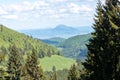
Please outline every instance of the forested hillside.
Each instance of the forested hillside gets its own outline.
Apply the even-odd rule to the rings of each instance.
[[[2,25],[0,25],[0,43],[1,53],[6,53],[4,54],[9,53],[8,49],[11,44],[16,44],[16,46],[22,50],[20,51],[25,53],[23,54],[26,54],[30,52],[31,52],[32,48],[35,48],[36,49],[38,54],[39,54],[39,57],[50,56],[53,54],[57,54],[58,52],[58,50],[54,47],[52,47],[36,39],[32,38],[32,36],[28,36],[21,33],[19,33],[6,27]]]
[[[87,54],[87,48],[86,44],[88,44],[90,37],[91,39],[91,34],[81,34],[83,35],[78,35],[71,37],[67,39],[56,37],[57,38],[44,39],[40,41],[46,42],[45,43],[56,47],[60,50],[62,55],[68,57],[77,58],[81,58],[86,56]]]
[[[59,38],[55,38],[40,40],[46,43],[47,44],[57,47],[60,51],[63,56],[75,58],[82,58],[86,56],[87,54],[87,48],[86,44],[88,44],[88,40],[91,38],[91,34],[81,34],[83,35],[79,35],[71,37],[67,39],[61,38],[57,37]]]
[[[45,42],[52,45],[52,46],[46,45],[48,44],[43,43],[45,40],[39,41],[39,39],[32,38],[32,36],[28,36],[10,29],[2,25],[0,25],[0,80],[120,80],[120,0],[105,0],[104,4],[99,0],[98,1],[93,27],[94,31],[90,34],[80,35],[74,36],[67,39],[59,38],[53,38],[49,40]],[[81,62],[81,57],[83,57],[86,56],[86,57],[83,62],[82,60]],[[65,31],[69,30],[73,30],[73,28],[70,29],[66,28]],[[63,27],[56,28],[61,29],[65,28]],[[57,48],[53,47],[54,44]],[[58,55],[60,54],[64,55],[62,56]],[[54,30],[56,33],[56,29]],[[79,8],[74,8],[77,9]],[[70,58],[65,58],[68,57]]]
[[[91,38],[91,34],[85,34],[83,35],[79,35],[71,37],[58,44],[58,47],[62,48],[62,53],[64,56],[76,58],[85,57],[87,54],[87,49],[86,44],[88,44],[88,40]]]
[[[44,80],[49,80],[49,76],[53,75],[53,67],[54,68],[56,68],[57,78],[60,80],[66,80],[67,78],[68,70],[72,64],[76,63],[74,59],[66,58],[62,56],[56,55],[54,54],[59,54],[59,52],[56,47],[50,46],[42,42],[37,39],[33,38],[30,36],[24,35],[26,34],[19,33],[2,25],[0,25],[0,80],[10,80],[8,79],[16,80],[20,79],[21,80],[28,80],[34,79],[38,80],[40,78],[44,78]],[[59,76],[59,74],[63,74],[61,73],[65,73],[64,77]],[[51,40],[56,40],[55,38]],[[35,70],[35,72],[31,72],[34,70]],[[14,76],[11,75],[14,74]],[[51,77],[53,78],[55,76]],[[44,70],[45,72],[42,71]],[[59,65],[60,64],[62,65]]]
[[[57,47],[59,43],[63,42],[65,39],[66,41],[66,39],[58,37],[53,37],[55,38],[45,39],[41,39],[41,41],[45,43],[50,45],[55,46]]]

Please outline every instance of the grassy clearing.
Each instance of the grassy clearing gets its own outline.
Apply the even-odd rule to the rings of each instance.
[[[75,63],[75,60],[70,58],[66,58],[62,56],[54,55],[50,57],[47,57],[40,59],[40,64],[42,67],[44,71],[51,71],[54,65],[56,68],[56,70],[68,69],[72,66],[71,65]]]

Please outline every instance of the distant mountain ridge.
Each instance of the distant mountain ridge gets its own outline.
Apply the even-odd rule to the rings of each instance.
[[[57,38],[43,39],[42,41],[48,44],[55,46],[61,51],[62,55],[67,56],[65,57],[79,58],[85,57],[87,54],[87,49],[86,44],[88,44],[90,38],[92,37],[91,34],[82,34],[84,35],[79,35],[73,36],[67,39],[61,38]]]
[[[85,34],[81,35],[77,35],[69,38],[58,44],[58,47],[62,48],[62,54],[67,57],[77,58],[84,57],[87,55],[87,48],[86,44],[90,43],[89,42],[89,39],[92,37],[91,34]]]
[[[66,39],[58,37],[53,37],[55,38],[45,39],[39,39],[42,41],[47,44],[51,45],[56,46],[60,43],[64,41]]]
[[[54,37],[68,38],[76,35],[84,34],[92,32],[94,30],[90,27],[86,26],[78,27],[74,27],[63,25],[62,24],[55,27],[56,28],[45,29],[41,29],[27,30],[23,30],[19,32],[21,32],[34,37],[37,38],[42,39],[46,39]]]
[[[55,31],[63,31],[61,30],[67,31],[76,30],[78,30],[74,28],[69,26],[63,25],[59,25],[54,28],[52,29]]]

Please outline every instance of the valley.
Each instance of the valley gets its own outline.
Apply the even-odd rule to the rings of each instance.
[[[63,24],[61,24],[54,27],[55,28],[41,29],[32,29],[28,30],[30,29],[26,30],[18,30],[18,31],[28,35],[31,36],[35,37],[33,38],[44,39],[48,39],[56,37],[65,38],[65,39],[69,38],[73,36],[85,34],[87,34],[93,31],[93,29],[91,27],[87,26],[82,26],[78,27],[72,26],[67,26]]]
[[[21,33],[14,30],[10,29],[3,25],[0,25],[0,67],[4,72],[5,70],[5,74],[8,74],[6,73],[7,67],[7,63],[9,62],[9,58],[11,53],[10,48],[11,50],[12,45],[14,45],[16,46],[16,50],[19,50],[16,52],[20,52],[19,53],[22,58],[20,59],[24,62],[22,62],[23,65],[26,64],[26,60],[27,61],[29,56],[32,55],[33,49],[35,49],[35,51],[38,57],[38,66],[42,66],[41,67],[45,73],[46,75],[47,73],[49,78],[49,73],[53,74],[51,73],[53,70],[53,68],[54,66],[57,72],[57,74],[60,74],[64,72],[66,74],[62,79],[65,78],[65,80],[66,80],[66,79],[68,72],[68,71],[71,67],[71,65],[76,64],[77,64],[76,60],[77,59],[69,56],[66,56],[68,54],[66,53],[65,53],[63,54],[63,46],[65,45],[61,45],[66,41],[68,40],[64,38],[55,37],[50,39],[46,39],[42,40],[43,39],[34,38],[34,36],[25,35],[24,33]],[[81,62],[80,69],[84,68],[83,67]],[[58,78],[60,78],[61,80],[61,77],[59,75]],[[71,43],[70,41],[69,43]],[[65,56],[64,54],[65,54],[66,54]]]
[[[87,47],[86,46],[89,42],[87,41],[91,38],[91,34],[82,34],[84,35],[79,35],[71,37],[67,39],[61,38],[56,38],[46,39],[40,40],[50,45],[57,47],[58,49],[61,53],[61,55],[64,55],[62,56],[78,59],[76,58],[81,58],[81,60],[85,59],[85,58],[87,54]]]
[[[120,0],[0,0],[0,80],[120,80]]]
[[[84,60],[87,54],[87,49],[86,45],[88,42],[88,41],[91,37],[90,31],[91,32],[94,30],[91,28],[86,26],[82,27],[78,27],[74,28],[70,26],[63,25],[59,25],[54,28],[41,30],[37,29],[39,30],[26,30],[20,31],[26,34],[30,35],[47,44],[52,46],[57,47],[60,52],[60,54],[66,57],[75,58],[73,59],[82,58],[80,59],[84,61]]]

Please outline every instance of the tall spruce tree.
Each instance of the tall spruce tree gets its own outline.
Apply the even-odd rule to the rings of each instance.
[[[33,48],[31,56],[28,56],[26,63],[27,75],[28,75],[27,78],[29,75],[30,80],[44,80],[43,71],[39,65],[38,67],[38,57],[34,49]]]
[[[53,69],[53,80],[57,80],[57,76],[56,67],[54,65],[52,71]]]
[[[68,80],[79,80],[79,72],[78,72],[76,64],[73,64],[70,69],[69,71]]]
[[[7,80],[21,80],[21,69],[22,65],[21,60],[22,58],[18,50],[18,47],[17,49],[15,45],[14,45],[10,47],[10,51],[9,55],[8,66],[7,65],[8,70],[7,71],[9,75],[7,78]]]
[[[120,76],[120,1],[118,0],[106,0],[106,6],[104,7],[106,10],[107,15],[108,13],[109,23],[109,27],[111,27],[110,33],[111,37],[110,40],[111,38],[110,45],[112,51],[110,53],[111,58],[110,56],[109,59],[110,61],[111,59],[111,65],[112,63],[111,67],[112,71],[111,69],[112,75],[112,79],[119,80]]]
[[[0,24],[0,32],[3,32],[3,26],[4,25]]]
[[[120,74],[117,73],[120,73],[120,64],[119,66],[120,60],[119,61],[120,55],[120,7],[119,0],[106,0],[106,4],[103,6],[102,7],[100,0],[97,7],[97,15],[95,15],[95,20],[94,18],[95,23],[93,25],[94,30],[96,30],[92,34],[93,37],[89,40],[89,44],[87,45],[88,49],[88,55],[86,60],[83,64],[86,69],[87,73],[88,76],[87,76],[86,80],[119,80]]]

